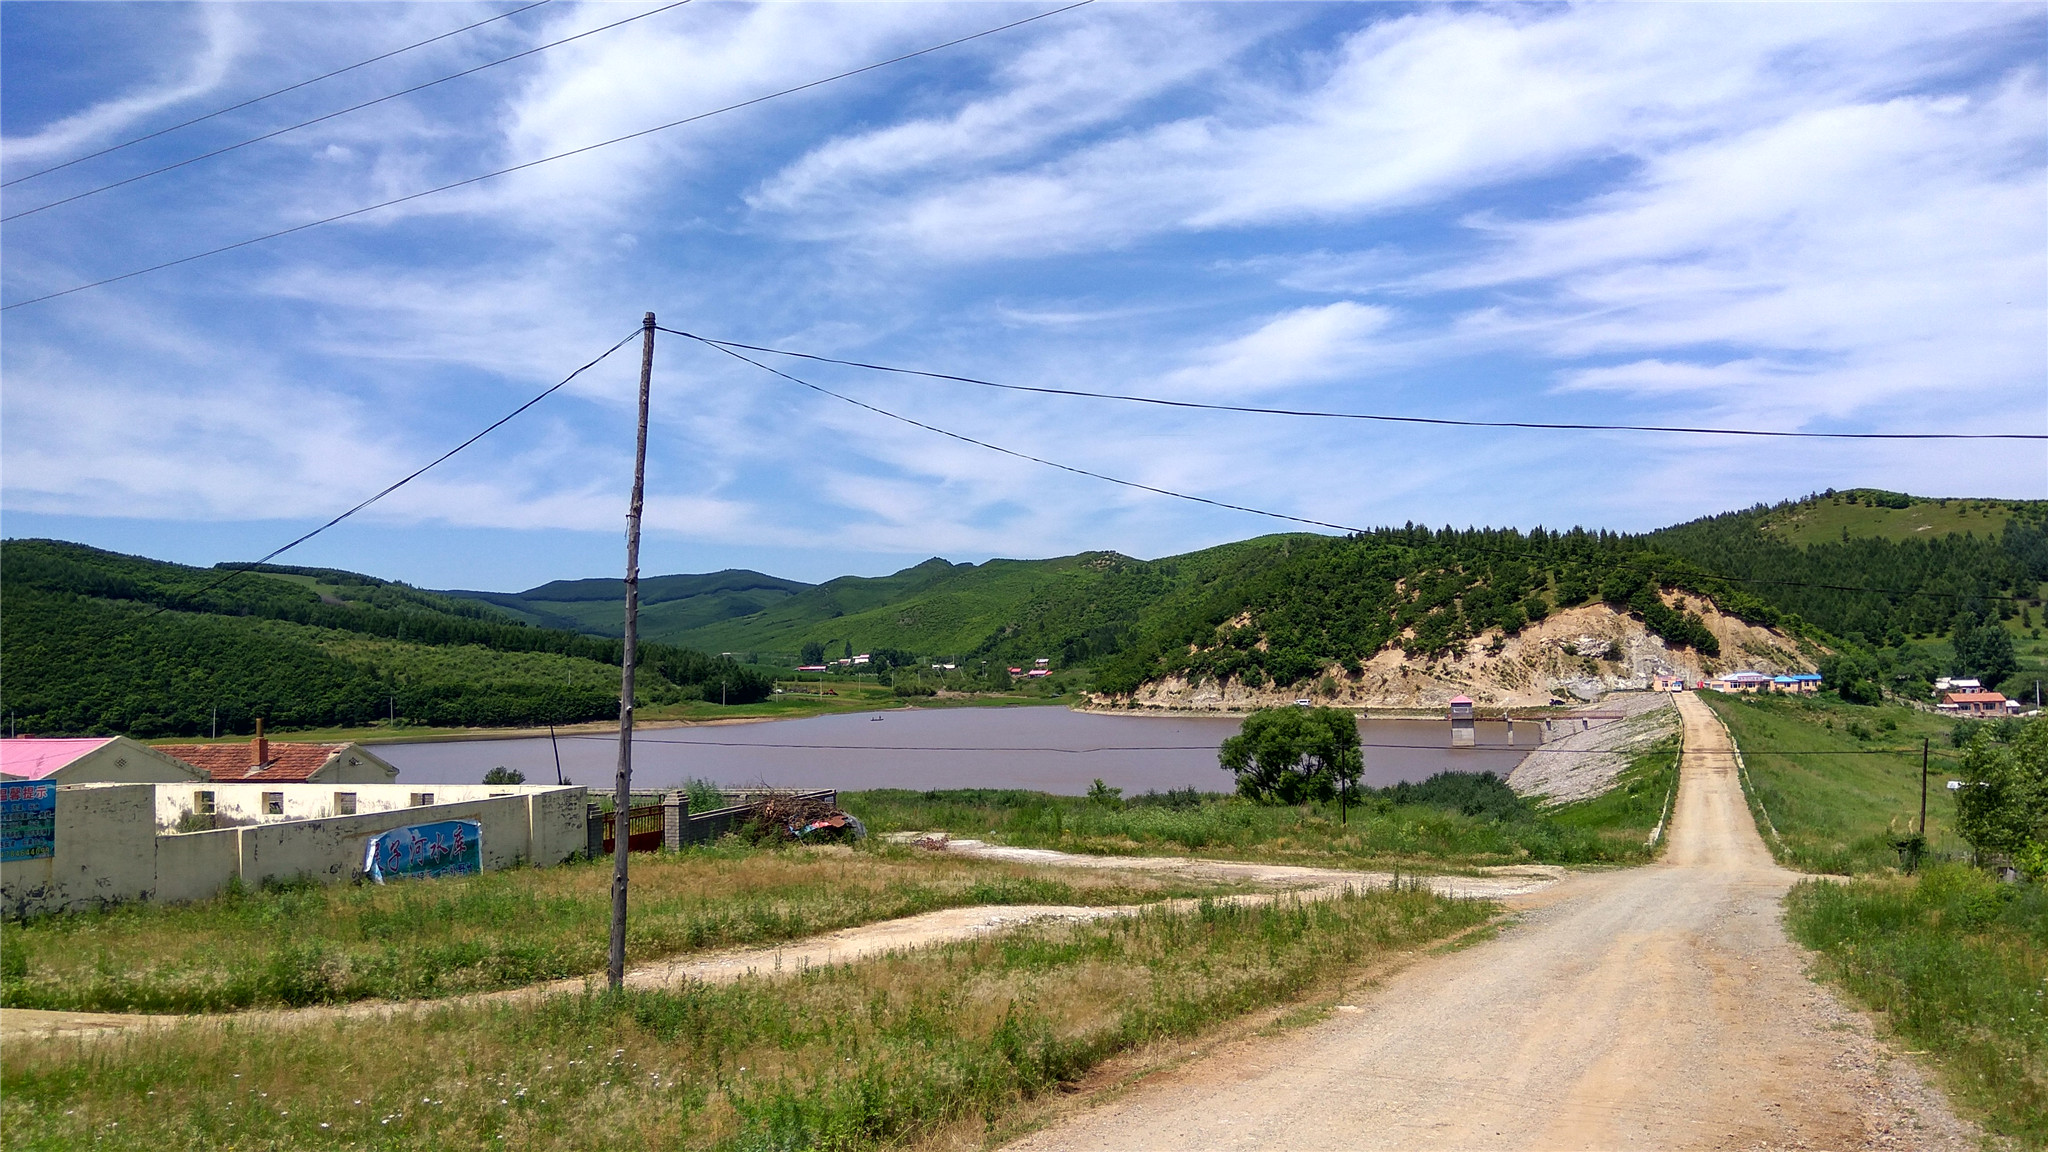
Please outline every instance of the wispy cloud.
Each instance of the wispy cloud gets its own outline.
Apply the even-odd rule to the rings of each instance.
[[[2022,6],[1095,7],[859,80],[96,293],[10,313],[0,357],[0,508],[234,522],[331,514],[434,455],[627,332],[645,309],[697,331],[1005,380],[1247,399],[1292,391],[1355,410],[1847,428],[2041,425],[2048,358],[2042,68],[2048,18]],[[4,273],[9,299],[579,145],[828,74],[1025,13],[1010,5],[694,5],[166,179],[9,225]],[[1458,433],[1169,412],[1011,395],[805,364],[798,374],[973,436],[1129,479],[1336,521],[1649,524],[1835,484],[2042,495],[2039,453]],[[652,530],[707,546],[915,556],[1177,551],[1280,526],[1099,484],[882,420],[665,336],[658,354]],[[8,163],[159,123],[175,106],[253,92],[459,18],[434,5],[402,10],[396,30],[350,6],[313,4],[116,13],[140,27],[172,11],[205,32],[120,58],[140,82],[112,99],[20,88],[22,52],[107,67],[92,48],[9,23]],[[446,526],[617,534],[634,373],[623,356],[377,513],[428,547]],[[193,137],[230,136],[617,18],[617,8],[564,4]],[[473,585],[517,583],[479,553]],[[1588,461],[1643,482],[1587,484]]]

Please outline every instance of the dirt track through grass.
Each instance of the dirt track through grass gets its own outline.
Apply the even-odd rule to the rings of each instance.
[[[1728,734],[1698,698],[1680,697],[1686,751],[1667,858],[1647,868],[1575,876],[1521,903],[1521,916],[1497,938],[1411,967],[1327,1022],[1295,1034],[1234,1045],[1140,1085],[1102,1107],[1076,1113],[1014,1145],[1022,1150],[1200,1148],[1218,1149],[1861,1148],[1975,1149],[1980,1139],[1910,1065],[1875,1040],[1868,1022],[1806,976],[1807,955],[1786,940],[1778,902],[1797,877],[1773,863],[1756,832],[1738,784]]]
[[[9,1148],[414,1148],[625,1149],[880,1148],[976,1134],[1020,1104],[1078,1080],[1109,1057],[1173,1043],[1322,988],[1335,974],[1352,973],[1486,923],[1497,905],[1442,899],[1414,884],[1398,889],[1205,901],[1071,923],[1043,919],[944,943],[841,962],[603,994],[480,998],[424,1004],[386,1014],[361,1006],[289,1015],[296,1028],[246,1013],[141,1030],[9,1041],[1,1050],[0,1129]]]
[[[1151,888],[1156,891],[1257,886],[1265,891],[1199,898],[1179,897],[1138,903],[1087,905],[1011,904],[951,908],[847,928],[774,945],[695,952],[639,964],[628,971],[625,984],[635,990],[672,990],[700,983],[728,983],[751,975],[796,976],[810,969],[860,962],[917,949],[962,941],[1034,923],[1081,923],[1134,916],[1150,910],[1183,914],[1205,904],[1252,909],[1285,897],[1313,901],[1404,886],[1399,874],[1172,858],[1110,858],[991,846],[965,840],[932,855],[957,867],[978,860],[1006,875],[1044,877],[1051,868],[1072,869],[1085,879],[1067,891],[1116,892]],[[203,1018],[176,1014],[127,1014],[10,1008],[0,1012],[0,1039],[77,1037],[173,1027]],[[230,1018],[249,1028],[302,1027],[345,1018],[387,1017],[429,1010],[450,1000],[379,1001],[240,1013]],[[1554,883],[1563,870],[1535,865],[1478,877],[1408,877],[1405,886],[1459,898],[1491,899],[1530,893]],[[592,975],[452,999],[466,1005],[529,1002],[545,997],[581,994],[597,985]],[[1165,878],[1163,883],[1145,884],[1145,874]]]

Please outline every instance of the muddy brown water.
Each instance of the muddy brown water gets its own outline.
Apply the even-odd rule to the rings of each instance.
[[[922,709],[836,715],[750,724],[641,730],[634,742],[634,787],[654,791],[697,777],[728,786],[767,785],[794,788],[876,789],[1024,788],[1059,794],[1083,794],[1097,777],[1130,795],[1174,789],[1229,791],[1232,778],[1218,767],[1217,748],[1240,728],[1241,718],[1122,716],[1075,712],[1059,707]],[[399,769],[401,783],[474,783],[496,765],[523,771],[530,783],[554,781],[557,745],[566,782],[608,789],[616,771],[617,736],[575,735],[551,743],[547,737],[379,744],[375,751]],[[1445,770],[1507,774],[1539,739],[1534,725],[1516,724],[1516,746],[1510,746],[1505,723],[1480,723],[1475,747],[1452,749],[1447,722],[1369,719],[1360,725],[1366,763],[1363,782],[1374,787],[1419,780]]]

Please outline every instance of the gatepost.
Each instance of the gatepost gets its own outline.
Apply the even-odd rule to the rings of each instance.
[[[690,814],[690,801],[687,792],[676,790],[665,793],[662,801],[663,813],[663,847],[665,851],[676,852],[682,849]]]

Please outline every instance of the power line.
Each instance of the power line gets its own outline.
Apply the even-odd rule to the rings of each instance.
[[[9,222],[215,157],[313,125],[520,59],[685,5],[692,0],[675,0],[661,7],[525,50],[459,72],[422,83],[265,133],[185,159],[67,196],[36,207],[0,217],[0,223]]]
[[[1991,434],[1951,433],[1850,433],[1611,424],[1516,421],[1487,421],[1246,406],[1179,400],[1140,395],[1003,383],[972,377],[876,364],[704,337],[692,337],[709,344],[895,374],[916,376],[1010,391],[1109,400],[1166,407],[1252,414],[1461,427],[1545,430],[1647,432],[1699,435],[1858,440],[2048,440],[2048,434],[2003,433]]]
[[[199,116],[0,183],[0,189],[57,171],[205,121],[378,62],[545,5],[552,0],[534,0],[523,6],[313,77]]]
[[[497,420],[421,467],[314,529],[256,560],[234,568],[193,595],[195,599],[264,564],[335,526],[376,503],[452,457],[512,420],[571,382],[584,372],[600,363],[642,332],[637,325],[634,330],[608,349]],[[148,619],[170,608],[165,604],[143,618]]]
[[[1215,752],[1219,744],[1108,746],[1076,748],[1036,746],[963,746],[797,743],[678,739],[635,736],[635,743],[734,748],[757,748],[781,750],[921,752],[967,753],[984,752],[1083,755],[1144,752]],[[1451,748],[1442,746],[1375,742],[1360,742],[1361,749],[1449,752],[1469,750],[1487,752],[1542,751],[1550,755],[1629,755],[1629,749],[1544,749],[1537,745],[1480,744]],[[1838,755],[1919,755],[1919,748],[1830,750],[1744,749],[1745,755],[1815,756]],[[561,739],[616,741],[616,735],[583,733],[561,735]],[[1542,723],[1544,718],[1532,717],[1520,723]],[[1574,718],[1563,714],[1549,719],[1569,720]]]
[[[927,431],[1018,459],[1122,486],[1188,501],[1295,523],[1332,529],[1351,534],[1365,534],[1365,529],[1226,502],[1133,481],[1024,453],[942,428],[875,406],[781,371],[732,349],[683,331],[661,327],[659,330],[691,339],[791,382],[854,406]]]
[[[1331,529],[1359,536],[1371,536],[1370,530],[1205,497],[1133,481],[1028,454],[933,425],[857,399],[797,377],[722,344],[685,331],[658,326],[658,330],[692,340],[800,386],[901,423],[1008,456],[1109,483],[1187,501],[1283,521]],[[2016,602],[2026,597],[1916,590],[1884,589],[1809,582],[1739,577],[1702,570],[1701,576],[1732,583],[1793,587],[1887,595]],[[1470,549],[1526,559],[1541,558],[1529,551],[1470,544]]]
[[[141,276],[462,187],[614,145],[812,89],[1023,26],[1093,4],[1095,0],[1080,0],[1014,21],[819,79],[630,133],[428,189],[102,279],[0,306],[2,312]]]

